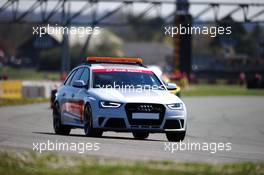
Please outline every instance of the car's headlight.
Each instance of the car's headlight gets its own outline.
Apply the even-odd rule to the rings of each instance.
[[[183,103],[175,103],[171,104],[167,104],[168,107],[173,110],[183,110]]]
[[[100,101],[99,105],[100,105],[101,108],[117,108],[121,106],[122,104],[117,102],[105,101]]]

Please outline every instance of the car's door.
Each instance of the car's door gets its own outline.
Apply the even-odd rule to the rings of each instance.
[[[64,113],[66,112],[66,108],[67,96],[70,86],[72,80],[77,70],[75,70],[71,72],[64,83],[64,84],[59,90],[57,94],[57,98],[58,98],[61,110],[61,113],[62,121],[64,121]]]
[[[78,111],[78,104],[75,98],[75,96],[78,92],[78,88],[77,88],[73,86],[74,82],[74,81],[79,80],[80,77],[84,69],[82,68],[78,68],[74,74],[71,80],[67,86],[66,87],[65,94],[65,98],[63,106],[63,111],[64,109],[63,116],[63,122],[64,124],[77,125],[80,123],[80,119]]]
[[[85,86],[85,87],[74,88],[76,89],[76,93],[74,97],[73,97],[75,101],[77,106],[78,106],[78,111],[76,111],[76,114],[77,112],[80,119],[81,124],[83,121],[83,115],[85,104],[84,98],[87,96],[87,92],[89,85],[89,81],[90,71],[88,67],[84,67],[84,69],[81,76],[80,76],[79,80],[82,80],[84,82]]]

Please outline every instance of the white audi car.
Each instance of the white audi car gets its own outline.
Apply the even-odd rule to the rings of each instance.
[[[102,136],[104,131],[131,132],[136,139],[144,139],[148,137],[150,133],[165,133],[169,141],[180,141],[184,139],[186,131],[187,114],[185,105],[182,100],[168,91],[176,89],[176,84],[165,84],[149,69],[142,64],[142,60],[138,58],[119,58],[97,57],[89,57],[86,64],[77,67],[72,70],[62,86],[58,90],[53,106],[53,124],[55,133],[60,134],[68,135],[73,128],[84,128],[84,131],[87,136],[98,137]]]

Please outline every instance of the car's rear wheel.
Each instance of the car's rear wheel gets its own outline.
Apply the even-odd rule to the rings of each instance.
[[[60,108],[58,103],[54,103],[56,104],[53,107],[53,127],[56,134],[65,135],[69,135],[70,131],[71,131],[71,127],[70,126],[66,126],[61,123],[61,115]]]
[[[90,105],[88,105],[90,104],[86,105],[84,112],[84,131],[86,136],[91,137],[101,137],[103,133],[103,131],[98,129],[93,128],[93,124],[92,111]]]
[[[149,135],[149,133],[148,132],[138,131],[133,131],[132,133],[135,139],[143,140],[147,138]]]
[[[167,131],[166,136],[168,140],[168,141],[175,142],[183,141],[185,137],[186,131],[179,131],[175,132],[168,132]]]

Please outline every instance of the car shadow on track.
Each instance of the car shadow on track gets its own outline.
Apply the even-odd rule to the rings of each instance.
[[[167,140],[154,139],[150,139],[140,140],[130,137],[114,136],[103,136],[99,137],[89,137],[92,138],[107,139],[123,140],[131,140],[144,141],[148,141],[163,142]],[[38,134],[52,135],[56,136],[54,135],[59,136],[64,136],[64,137],[68,135],[59,135],[54,133],[48,132],[33,132],[31,133]],[[79,137],[81,137],[90,138],[85,136],[86,135],[78,134],[71,134],[67,136]]]

